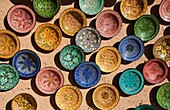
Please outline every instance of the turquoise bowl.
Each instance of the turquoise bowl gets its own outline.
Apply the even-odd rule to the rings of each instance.
[[[154,106],[145,104],[143,105],[141,105],[134,109],[137,110],[157,110]]]

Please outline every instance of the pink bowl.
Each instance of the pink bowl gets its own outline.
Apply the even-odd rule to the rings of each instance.
[[[163,0],[160,5],[159,10],[160,17],[165,21],[170,22],[170,1],[168,0]]]

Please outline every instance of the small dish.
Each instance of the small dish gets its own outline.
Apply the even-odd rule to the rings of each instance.
[[[120,9],[122,14],[126,19],[131,20],[135,20],[137,19],[144,14],[145,14],[145,13],[147,9],[148,4],[147,0],[137,0],[139,1],[135,0],[121,0]]]
[[[64,47],[61,51],[59,57],[60,62],[64,68],[69,69],[67,70],[72,70],[76,67],[81,63],[85,61],[85,56],[84,52],[80,47],[73,45],[68,45]]]
[[[166,63],[167,62],[162,61],[164,60],[158,59],[152,59],[148,61],[144,66],[143,71],[143,75],[146,80],[151,83],[156,84],[161,82],[164,81],[168,74],[168,67]]]
[[[145,104],[144,104],[142,105],[141,105],[135,108],[135,110],[157,110],[154,106]]]
[[[8,90],[9,90],[16,86],[17,85],[19,81],[19,77],[18,72],[14,67],[8,64],[0,64],[0,90],[5,90],[3,91]]]
[[[160,5],[159,10],[159,14],[161,18],[165,21],[170,22],[170,1],[168,0],[163,0]]]
[[[96,22],[96,28],[103,37],[110,38],[116,36],[120,31],[122,27],[122,19],[119,14],[115,11],[111,10],[106,10],[102,11],[97,17]]]
[[[35,80],[37,88],[43,93],[46,94],[54,94],[58,88],[61,88],[59,87],[63,86],[64,82],[64,77],[62,73],[58,69],[51,67],[46,67],[42,69],[38,72],[38,73]]]
[[[74,78],[77,84],[80,86],[84,88],[88,88],[93,86],[97,84],[99,81],[101,76],[101,72],[99,67],[93,62],[84,62],[80,64],[76,69],[74,73]]]
[[[141,16],[135,23],[134,28],[135,35],[140,38],[141,38],[142,41],[148,41],[152,39],[158,34],[159,30],[160,27],[159,22],[155,16],[151,15],[145,15]]]
[[[64,10],[60,16],[59,23],[62,31],[66,34],[70,36],[74,36],[81,28],[86,26],[87,24],[87,20],[85,15],[81,10],[74,8],[69,8],[65,10]]]
[[[143,55],[144,51],[144,44],[141,39],[134,35],[129,35],[131,36],[126,36],[126,37],[122,39],[119,45],[118,49],[120,53],[122,58],[127,61],[133,61],[137,60]]]
[[[56,92],[55,99],[55,101],[57,105],[60,109],[64,110],[68,109],[66,110],[74,110],[78,109],[82,102],[82,94],[80,90],[75,86],[67,85],[66,85],[62,87]]]
[[[76,35],[75,39],[76,45],[80,46],[84,51],[86,53],[90,53],[96,50],[100,47],[101,41],[101,37],[99,33],[95,28],[91,27],[85,27],[81,29],[81,31],[80,29]]]
[[[102,84],[98,86],[94,91],[92,97],[93,102],[96,107],[102,110],[109,110],[113,108],[118,104],[120,96],[119,97],[119,93],[116,87],[110,84]]]
[[[144,85],[144,80],[143,76],[138,70],[131,68],[132,69],[128,69],[124,71],[121,75],[119,79],[119,85],[121,89],[124,93],[128,95],[132,95],[136,94],[141,91]]]
[[[34,27],[36,22],[36,16],[33,10],[30,8],[24,5],[16,5],[12,7],[8,12],[7,17],[7,21],[10,27],[15,31],[19,33],[27,33],[31,31]]]
[[[40,59],[36,53],[30,50],[24,49],[26,50],[21,50],[15,54],[12,60],[12,65],[16,68],[19,73],[20,76],[23,77],[31,77],[37,74],[40,69],[41,65]]]
[[[82,11],[87,14],[90,15],[95,15],[100,12],[103,8],[104,4],[104,0],[79,0],[79,5]]]
[[[108,46],[104,46],[106,47],[101,48],[97,53],[95,60],[97,65],[99,66],[101,71],[106,72],[112,72],[114,71],[120,66],[121,62],[121,56],[118,50],[114,47]]]
[[[48,23],[47,23],[40,25],[36,30],[34,37],[35,41],[35,42],[38,46],[40,48],[43,50],[47,51],[51,51],[58,47],[61,42],[62,37],[62,33],[60,29],[54,24]]]
[[[8,30],[0,30],[0,43],[1,41],[0,46],[0,58],[7,59],[12,58],[16,52],[18,52],[20,48],[20,42],[17,36],[12,32]]]

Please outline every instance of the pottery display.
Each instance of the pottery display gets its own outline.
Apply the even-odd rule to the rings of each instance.
[[[141,105],[135,108],[135,110],[157,110],[154,106],[145,104],[144,104],[142,105]]]
[[[159,14],[161,18],[165,21],[170,22],[170,1],[168,0],[163,0],[160,5],[159,10]]]

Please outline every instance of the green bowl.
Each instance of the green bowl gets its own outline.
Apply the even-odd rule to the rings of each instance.
[[[145,104],[143,105],[141,105],[134,109],[137,110],[156,110],[156,108],[154,106]]]

